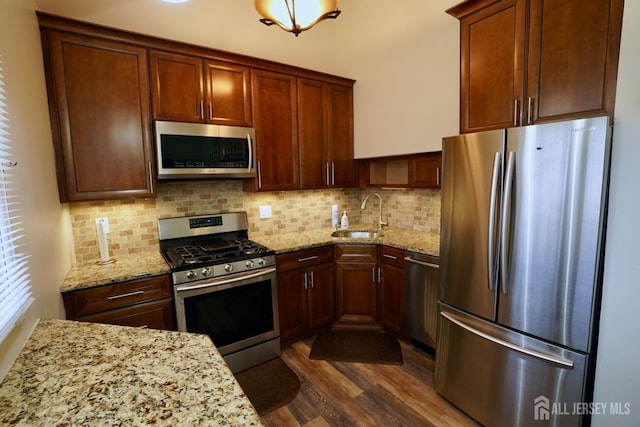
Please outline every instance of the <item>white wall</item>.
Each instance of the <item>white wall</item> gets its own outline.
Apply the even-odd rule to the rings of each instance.
[[[169,4],[153,0],[38,0],[41,10],[99,24],[273,60],[355,79],[355,154],[358,158],[441,150],[441,137],[457,134],[459,127],[458,109],[459,103],[458,77],[459,51],[458,21],[445,13],[445,9],[455,4],[457,0],[404,0],[400,3],[381,0],[344,0],[340,2],[341,15],[334,21],[323,22],[297,38],[275,27],[266,27],[258,22],[258,16],[250,0],[195,0],[182,4]]]
[[[640,180],[640,55],[640,2],[627,0],[625,4],[616,104],[612,154],[611,186],[607,237],[599,351],[597,358],[595,393],[594,400],[600,402],[630,402],[631,415],[626,416],[601,415],[594,417],[592,425],[596,427],[635,426],[640,425],[640,332],[638,328],[640,321],[640,194],[638,187]]]
[[[31,0],[1,0],[0,5],[0,51],[3,63],[6,101],[10,124],[10,137],[15,148],[16,171],[16,182],[19,189],[24,236],[21,250],[31,255],[29,262],[32,290],[35,300],[22,321],[0,346],[0,379],[4,376],[40,317],[63,318],[59,286],[70,267],[70,249],[67,243],[70,222],[58,200],[50,127],[38,27],[34,13],[35,3]]]

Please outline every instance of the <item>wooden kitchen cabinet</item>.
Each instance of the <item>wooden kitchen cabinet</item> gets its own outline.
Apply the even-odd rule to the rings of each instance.
[[[55,152],[59,194],[61,202],[141,197],[151,197],[155,194],[153,174],[154,167],[151,128],[147,58],[146,49],[128,44],[105,40],[100,38],[53,30],[41,26],[43,49],[52,133]]]
[[[131,281],[66,292],[62,294],[67,320],[73,320],[114,324],[127,326],[146,327],[157,329],[176,330],[175,313],[171,281],[169,275],[165,275]]]
[[[622,17],[623,0],[595,0],[587,2],[576,0],[475,0],[464,2],[446,11],[460,20],[461,65],[460,76],[461,92],[460,129],[462,133],[532,124],[538,122],[608,114],[613,114]]]
[[[358,164],[359,186],[364,187],[410,188],[440,188],[442,157],[442,152],[423,153],[401,156],[396,156],[359,160]]]
[[[151,89],[153,105],[153,117],[157,120],[164,120],[244,126],[252,126],[250,68],[220,61],[214,61],[188,55],[152,50],[150,52]]]
[[[336,245],[335,249],[336,265],[336,282],[337,322],[342,326],[351,324],[360,326],[370,324],[376,324],[377,274],[377,245]]]
[[[314,80],[298,78],[297,84],[300,167],[300,189],[311,189],[333,187],[354,187],[355,177],[354,148],[353,141],[353,92],[352,87],[347,87]]]
[[[280,334],[281,342],[289,342],[306,337],[331,324],[335,318],[334,264],[333,263],[333,245],[316,248],[278,255],[276,259],[278,271],[278,295]]]
[[[405,292],[404,273],[404,257],[405,255],[403,250],[387,246],[379,246],[378,301],[378,321],[387,329],[399,335],[403,334],[404,310],[404,296]]]
[[[266,191],[295,190],[299,189],[299,169],[297,99],[296,78],[289,75],[269,71],[256,70],[252,71],[252,100],[256,140],[257,179],[253,180],[246,180],[243,187],[247,191]]]

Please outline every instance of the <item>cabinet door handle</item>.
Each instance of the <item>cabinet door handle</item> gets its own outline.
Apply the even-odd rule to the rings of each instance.
[[[437,167],[436,172],[436,186],[440,187],[441,183],[440,184],[441,174],[441,168],[439,167]]]
[[[261,168],[261,163],[259,160],[257,163],[258,185],[259,190],[261,187],[262,189],[262,185]]]
[[[310,273],[311,283],[311,287],[314,288],[314,273],[312,270]]]
[[[325,166],[326,174],[326,185],[329,186],[330,186],[329,166],[329,162],[326,162],[326,168]]]
[[[527,118],[527,124],[532,124],[533,116],[532,118],[533,108],[533,103],[534,101],[532,97],[529,97],[528,99]]]
[[[396,260],[399,259],[395,256],[388,254],[383,254],[383,256],[390,259]]]
[[[308,288],[308,279],[306,271],[303,276],[303,281],[304,289],[307,290]]]
[[[376,266],[372,267],[372,279],[373,283],[376,283],[376,267],[374,267]]]
[[[109,296],[107,299],[110,300],[114,300],[127,297],[145,294],[143,290],[139,290],[133,292],[122,294]]]
[[[300,258],[299,257],[298,262],[303,262],[317,259],[319,257],[317,256],[310,256],[308,257]]]
[[[335,186],[335,162],[333,162],[331,163],[332,175],[332,185]]]
[[[204,101],[201,100],[200,103],[200,116],[201,120],[204,120]]]
[[[518,126],[518,117],[519,105],[519,101],[516,99],[514,102],[514,115],[513,124],[514,126]]]
[[[213,110],[211,101],[207,104],[209,104],[209,120],[212,121],[213,119]]]
[[[382,283],[382,271],[381,267],[378,267],[378,284]]]
[[[148,162],[149,174],[149,185],[150,193],[153,194],[154,192],[154,182],[153,171],[152,162],[150,161]]]

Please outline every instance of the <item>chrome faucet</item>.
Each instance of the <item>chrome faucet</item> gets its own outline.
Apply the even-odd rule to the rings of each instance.
[[[374,192],[367,195],[360,207],[361,211],[365,209],[366,205],[367,202],[370,197],[374,195],[378,197],[379,201],[379,208],[378,229],[382,231],[382,226],[384,226],[388,225],[388,222],[383,220],[382,217],[382,199],[379,193]]]

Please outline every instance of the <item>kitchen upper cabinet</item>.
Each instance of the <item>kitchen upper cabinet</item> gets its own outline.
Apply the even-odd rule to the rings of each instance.
[[[351,87],[345,87],[318,81],[300,78],[297,82],[299,137],[300,163],[300,189],[309,189],[335,187],[350,187],[354,185],[355,169],[353,146],[353,93]]]
[[[278,297],[280,332],[282,342],[288,342],[308,336],[322,328],[330,325],[335,318],[335,301],[333,251],[333,246],[325,246],[277,256],[278,274]]]
[[[431,153],[421,153],[404,156],[397,156],[358,160],[359,186],[364,187],[407,188],[440,188],[442,156],[441,151]]]
[[[420,155],[414,155],[409,158],[409,187],[416,188],[440,188],[441,184],[442,152],[435,153],[432,153]]]
[[[251,191],[266,191],[295,190],[299,189],[299,168],[297,98],[296,78],[286,74],[260,70],[253,70],[252,75],[252,101],[256,134],[256,141],[257,179],[244,181],[244,189]]]
[[[154,196],[153,163],[147,59],[147,49],[93,37],[41,28],[52,132],[55,151],[59,193],[61,202]]]
[[[461,133],[531,124],[539,122],[613,113],[622,16],[622,0],[595,0],[587,2],[576,0],[476,0],[464,2],[447,11],[460,20],[461,66],[461,100],[460,125]]]
[[[214,61],[187,55],[151,50],[150,55],[153,108],[153,119],[246,126],[252,126],[252,117],[250,97],[250,68],[219,61]]]

